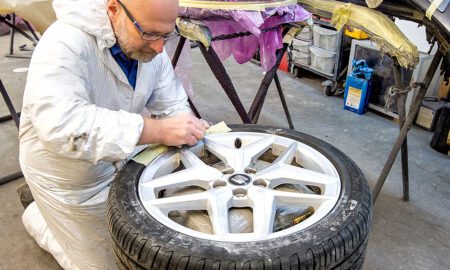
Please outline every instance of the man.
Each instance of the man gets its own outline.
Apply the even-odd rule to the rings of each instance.
[[[56,0],[52,4],[59,19],[46,31],[35,50],[30,65],[23,103],[20,132],[20,162],[22,170],[35,200],[26,210],[23,217],[25,227],[41,246],[52,254],[64,269],[115,269],[114,257],[110,249],[111,244],[106,222],[106,200],[110,184],[119,168],[133,153],[138,145],[157,143],[169,145],[194,144],[201,139],[209,125],[191,115],[183,88],[175,78],[170,61],[163,48],[164,42],[175,36],[174,23],[178,13],[178,0],[86,0],[80,1]],[[146,117],[139,115],[145,107],[154,117]]]

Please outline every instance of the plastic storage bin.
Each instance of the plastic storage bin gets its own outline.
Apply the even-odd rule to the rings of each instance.
[[[314,36],[314,46],[325,49],[326,50],[335,52],[336,50],[337,52],[338,33],[337,31],[328,29],[315,25],[313,30]]]
[[[309,48],[313,43],[312,41],[302,40],[294,38],[293,41],[292,45],[295,50],[308,54],[309,54]]]
[[[310,49],[311,55],[311,67],[319,71],[330,75],[333,73],[335,62],[336,57],[336,53],[335,52],[331,52],[327,50],[322,49],[315,46],[312,46],[308,49]]]
[[[294,50],[291,51],[293,62],[302,65],[306,65],[304,66],[310,65],[311,58],[309,53],[305,53]]]
[[[296,36],[296,38],[306,40],[312,40],[313,38],[313,33],[310,27],[304,27],[300,33]]]

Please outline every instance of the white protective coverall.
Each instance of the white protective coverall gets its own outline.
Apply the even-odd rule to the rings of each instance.
[[[66,269],[114,269],[115,265],[106,218],[106,203],[109,187],[118,169],[135,151],[143,126],[143,120],[140,114],[145,107],[154,116],[165,117],[188,111],[187,97],[181,85],[174,75],[169,58],[165,52],[158,55],[149,63],[139,63],[136,86],[134,92],[123,72],[108,50],[116,41],[106,10],[106,0],[55,0],[53,4],[58,20],[47,29],[34,51],[28,73],[21,118],[20,133],[20,164],[26,180],[36,201],[26,209],[23,218],[24,225],[40,246],[52,254],[61,266]]]

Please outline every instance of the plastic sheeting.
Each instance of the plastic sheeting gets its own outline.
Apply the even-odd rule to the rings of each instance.
[[[48,27],[51,24],[56,20],[56,16],[53,10],[51,0],[0,0],[0,14],[7,14],[14,13],[20,16],[33,25],[39,33],[43,34],[43,33]]]
[[[260,1],[238,0],[233,1],[209,0],[180,0],[178,4],[182,7],[186,7],[199,8],[210,10],[244,10],[263,11],[267,8],[272,7],[276,7],[286,5],[291,5],[296,3],[296,0],[264,0]]]
[[[384,0],[366,0],[366,2],[369,8],[375,8],[379,6],[383,1]]]
[[[380,47],[381,51],[386,53],[395,58],[402,67],[409,68],[415,67],[419,60],[419,52],[417,48],[398,28],[388,17],[377,11],[364,7],[336,1],[314,0],[299,0],[298,2],[320,11],[324,11],[332,14],[332,22],[339,31],[345,25],[363,30],[369,35],[370,39],[374,41]]]
[[[189,42],[185,42],[183,49],[181,52],[177,65],[174,71],[179,80],[182,82],[183,87],[190,99],[193,99],[193,88],[190,76],[191,76],[192,65],[193,67],[192,57],[190,51],[190,46]],[[167,53],[172,60],[180,38],[176,38],[169,41],[164,45]]]
[[[227,10],[190,8],[180,7],[180,16],[185,18],[200,19],[209,29],[213,37],[217,36],[243,32],[249,32],[253,35],[243,37],[216,41],[211,44],[222,61],[232,55],[237,62],[241,64],[250,60],[259,48],[260,49],[261,65],[263,70],[267,71],[271,69],[275,63],[276,59],[276,50],[282,48],[282,29],[272,31],[262,32],[261,30],[276,26],[285,23],[303,21],[311,17],[311,14],[298,5],[291,5],[271,8],[267,8],[263,11]]]

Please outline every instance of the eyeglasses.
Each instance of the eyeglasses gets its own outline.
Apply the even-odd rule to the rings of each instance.
[[[154,41],[158,40],[162,38],[164,41],[168,41],[172,39],[173,39],[179,35],[177,31],[175,30],[167,34],[163,35],[162,35],[155,33],[147,32],[143,31],[143,30],[128,10],[120,0],[116,0],[121,6],[124,10],[127,16],[135,26],[141,34],[141,37],[145,40],[150,41]]]

